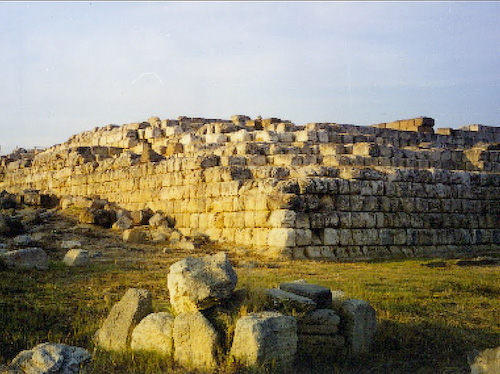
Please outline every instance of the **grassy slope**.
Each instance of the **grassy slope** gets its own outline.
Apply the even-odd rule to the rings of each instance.
[[[378,263],[333,263],[303,262],[267,264],[236,258],[235,262],[239,278],[238,288],[272,287],[283,281],[302,279],[344,291],[349,297],[367,300],[377,309],[380,325],[376,338],[373,355],[354,361],[344,361],[329,365],[328,371],[334,372],[453,373],[467,372],[466,354],[474,348],[482,349],[500,345],[500,290],[498,267],[460,267],[453,265],[442,268],[430,268],[421,265],[427,261],[410,260]],[[114,302],[118,300],[128,287],[142,287],[153,291],[155,311],[169,309],[166,282],[169,264],[175,260],[175,256],[138,254],[135,261],[102,262],[85,269],[71,269],[54,262],[49,271],[12,271],[4,270],[0,272],[0,363],[5,363],[22,350],[44,341],[61,342],[93,349],[92,336]],[[172,364],[158,358],[133,355],[111,356],[100,353],[94,360],[95,372],[136,372],[170,372],[175,369]],[[326,371],[325,366],[320,366],[316,372]]]

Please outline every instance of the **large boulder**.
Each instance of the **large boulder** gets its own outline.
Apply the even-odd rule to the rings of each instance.
[[[103,348],[109,350],[122,350],[127,349],[130,345],[131,335],[134,328],[142,319],[152,312],[152,297],[150,292],[144,289],[129,288],[120,301],[113,306],[108,316],[101,327],[96,334],[96,343]]]
[[[295,318],[290,316],[286,316],[276,312],[261,312],[243,316],[237,321],[232,345],[230,353],[237,361],[250,366],[255,366],[276,364],[280,367],[285,369],[291,367],[294,361],[297,350],[297,323]]]
[[[179,314],[175,319],[173,332],[174,338],[174,359],[180,364],[188,368],[193,368],[205,370],[213,369],[217,367],[218,336],[216,331],[210,323],[199,311],[194,312],[188,312]]]
[[[82,348],[60,344],[42,343],[30,350],[26,350],[19,353],[12,361],[9,367],[15,372],[18,370],[26,374],[78,374],[82,368],[91,358],[90,352]]]
[[[168,286],[171,304],[177,313],[200,310],[208,308],[214,305],[220,300],[229,298],[232,294],[237,282],[237,276],[228,259],[226,253],[221,252],[211,256],[206,256],[202,258],[186,258],[171,265],[168,277]]]
[[[294,281],[296,282],[282,283],[279,285],[279,289],[299,295],[308,298],[312,300],[316,303],[318,309],[327,309],[332,307],[332,294],[329,288],[314,284],[308,283],[304,281]]]
[[[12,251],[6,252],[0,256],[0,261],[5,265],[10,268],[21,269],[33,269],[44,270],[48,269],[49,264],[48,257],[46,253],[42,248],[35,247],[33,248],[28,248]]]
[[[484,350],[480,352],[476,350],[469,355],[468,359],[471,371],[471,374],[496,374],[500,373],[500,346],[498,347]]]
[[[339,313],[342,319],[344,335],[346,338],[350,353],[356,355],[369,352],[377,326],[377,319],[376,312],[366,301],[362,300],[351,299],[343,302],[340,307]]]
[[[171,356],[173,352],[173,330],[174,318],[171,313],[163,312],[152,313],[145,317],[135,328],[132,333],[131,340],[131,349],[134,350],[150,351],[169,356]]]

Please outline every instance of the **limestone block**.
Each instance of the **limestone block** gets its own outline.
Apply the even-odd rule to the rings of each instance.
[[[275,247],[294,247],[296,244],[296,230],[292,228],[274,228],[269,231],[269,235],[267,245]]]
[[[262,312],[252,314],[242,317],[237,321],[235,331],[233,342],[230,353],[232,357],[246,365],[253,366],[268,365],[274,363],[283,368],[290,368],[294,361],[297,348],[297,325],[296,320],[292,317],[273,312]]]
[[[271,227],[278,228],[290,228],[295,226],[296,211],[282,209],[271,212],[269,219],[269,223]]]
[[[351,299],[343,302],[340,307],[339,313],[342,319],[343,327],[350,350],[351,354],[355,355],[367,352],[369,352],[371,344],[377,328],[377,320],[375,310],[365,301],[361,300]]]
[[[149,291],[143,289],[129,288],[120,301],[113,306],[108,316],[101,327],[96,334],[96,343],[106,350],[123,350],[128,348],[130,344],[131,336],[134,327],[145,317],[152,312],[152,297]]]
[[[222,134],[206,134],[205,138],[205,142],[208,144],[222,144],[226,143],[228,139],[226,135]]]
[[[186,258],[171,265],[167,280],[170,296],[170,300],[174,310],[178,313],[208,308],[214,305],[217,301],[229,298],[232,294],[237,282],[237,276],[230,263],[225,253],[221,252],[211,256],[206,256],[202,258]]]
[[[332,307],[332,294],[329,288],[314,284],[309,283],[302,280],[298,281],[286,283],[281,283],[279,286],[280,289],[289,292],[308,298],[314,301],[319,309],[326,309]],[[310,318],[315,318],[316,314],[312,314]],[[306,321],[310,321],[307,318]]]
[[[62,262],[68,266],[86,266],[90,264],[90,258],[89,253],[87,250],[79,249],[70,249],[65,255],[65,256]]]
[[[296,245],[299,246],[306,246],[311,245],[312,241],[312,231],[309,229],[296,229]]]
[[[145,230],[139,227],[135,228],[133,228],[124,230],[123,232],[123,236],[122,236],[124,241],[130,243],[139,243],[137,244],[143,243],[147,241],[147,234]]]
[[[134,350],[150,351],[169,356],[171,356],[173,352],[173,330],[174,318],[170,313],[164,312],[157,313],[152,313],[143,318],[139,324],[134,329],[131,336],[131,349]]]
[[[180,364],[188,368],[207,370],[216,369],[218,361],[217,355],[218,347],[218,336],[216,331],[207,319],[198,311],[181,313],[175,318],[173,326],[174,352],[174,359]]]
[[[247,142],[252,140],[251,134],[247,131],[247,130],[243,129],[229,135],[231,138],[231,142]]]
[[[338,245],[340,241],[339,232],[339,230],[331,228],[326,228],[323,230],[323,234],[322,241],[324,245]]]

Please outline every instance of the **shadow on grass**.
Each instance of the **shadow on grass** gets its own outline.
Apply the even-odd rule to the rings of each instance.
[[[307,360],[299,358],[297,374],[341,373],[346,374],[367,374],[371,373],[396,374],[469,374],[470,370],[467,360],[467,355],[475,348],[480,350],[500,346],[500,334],[480,329],[456,328],[431,323],[411,324],[402,324],[384,320],[378,327],[371,353],[354,358],[339,357],[337,362],[327,361],[313,363]]]

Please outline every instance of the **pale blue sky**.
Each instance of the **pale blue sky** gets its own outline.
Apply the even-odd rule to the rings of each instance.
[[[0,121],[2,154],[14,147],[49,146],[67,140],[72,134],[98,126],[142,121],[154,115],[164,118],[176,118],[181,115],[227,118],[234,114],[282,118],[301,124],[320,121],[364,125],[425,115],[435,118],[437,127],[457,127],[472,123],[500,126],[500,2],[93,2],[0,2]]]

